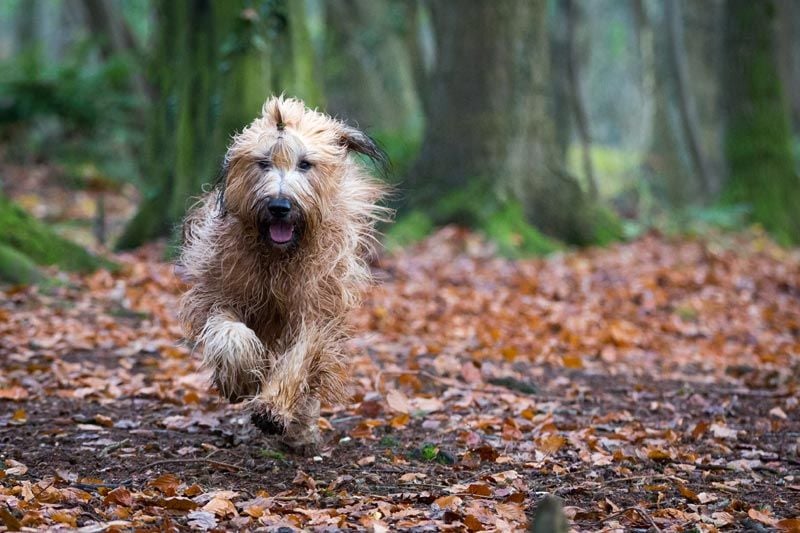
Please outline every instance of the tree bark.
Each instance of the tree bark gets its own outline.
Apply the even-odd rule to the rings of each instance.
[[[800,180],[796,172],[790,148],[791,139],[788,109],[779,77],[776,56],[776,38],[774,25],[775,5],[774,0],[725,0],[725,46],[724,79],[726,124],[725,147],[729,171],[728,181],[724,197],[728,203],[745,203],[752,206],[752,217],[774,235],[779,242],[789,244],[800,242],[800,218],[797,213],[800,202]]]
[[[594,174],[591,156],[591,139],[589,121],[581,86],[578,59],[576,49],[576,28],[579,22],[579,8],[573,0],[564,0],[566,32],[566,55],[565,59],[567,67],[568,85],[571,104],[575,117],[575,123],[578,136],[581,146],[583,169],[588,187],[588,191],[591,199],[598,200],[598,188]]]
[[[681,13],[681,0],[668,0],[664,2],[664,10],[668,57],[675,90],[676,103],[680,113],[680,120],[681,128],[691,161],[703,194],[706,199],[710,198],[711,190],[711,180],[709,168],[702,150],[700,138],[696,107],[693,95],[688,86],[688,69],[684,39],[683,20]]]
[[[558,157],[553,122],[549,115],[549,73],[546,0],[475,0],[461,3],[456,17],[449,2],[438,0],[430,3],[437,48],[436,66],[431,82],[426,130],[419,159],[410,178],[415,202],[425,207],[438,222],[460,221],[474,224],[475,215],[509,201],[519,202],[527,220],[545,233],[572,243],[587,243],[595,240],[597,212],[575,179],[562,171],[563,163]],[[458,210],[443,209],[442,200],[455,191],[463,193]],[[471,196],[469,206],[463,197],[465,191]]]
[[[800,135],[800,23],[800,3],[796,0],[777,0],[779,35],[778,43],[781,73],[791,112],[794,131],[796,135]]]
[[[422,69],[421,51],[412,36],[416,36],[418,5],[406,3],[399,5],[388,2],[376,2],[372,0],[330,0],[325,3],[326,26],[329,30],[326,36],[326,74],[325,85],[328,98],[328,111],[335,115],[341,115],[373,131],[400,133],[410,137],[419,130],[416,119],[422,114],[414,83],[416,76],[422,74],[415,69]],[[399,19],[393,17],[397,12],[403,14]]]
[[[258,11],[244,0],[221,2],[206,0],[179,1],[162,0],[157,3],[158,10],[153,60],[151,66],[152,83],[158,93],[152,104],[143,166],[148,179],[142,204],[117,243],[118,249],[132,248],[152,239],[168,235],[182,218],[192,198],[213,182],[231,135],[255,118],[272,89],[276,77],[269,57],[279,56],[272,41],[265,40],[265,35],[286,29],[273,27],[273,7],[267,6]],[[308,49],[282,66],[282,79],[307,80],[310,67],[306,62],[293,70],[291,61],[307,60]],[[307,87],[309,97],[319,88]],[[295,77],[298,72],[304,72],[303,76]]]

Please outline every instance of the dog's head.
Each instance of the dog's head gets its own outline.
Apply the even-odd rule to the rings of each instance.
[[[299,100],[273,96],[265,103],[261,115],[235,137],[226,155],[224,169],[224,182],[220,197],[225,211],[237,217],[250,227],[256,228],[264,244],[279,251],[293,250],[303,242],[304,235],[312,231],[337,209],[337,203],[350,165],[357,164],[349,157],[351,152],[359,152],[380,163],[385,162],[385,155],[366,134],[326,115],[308,108]]]

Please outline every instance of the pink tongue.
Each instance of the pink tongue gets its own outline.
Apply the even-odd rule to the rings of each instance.
[[[293,235],[293,224],[283,221],[277,221],[272,223],[271,223],[269,228],[270,238],[277,243],[285,243],[291,240]]]

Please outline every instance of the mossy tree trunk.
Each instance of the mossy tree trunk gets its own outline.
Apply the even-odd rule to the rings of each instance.
[[[725,149],[729,173],[723,199],[728,203],[743,203],[751,205],[753,220],[760,223],[783,244],[800,243],[800,180],[795,168],[790,146],[791,134],[786,102],[779,77],[776,58],[775,7],[773,0],[727,0],[725,6],[725,46],[724,79],[726,127]]]
[[[89,272],[101,266],[112,266],[112,264],[94,256],[81,247],[55,234],[51,229],[0,193],[0,270],[0,281],[16,283],[31,283],[44,279],[36,266],[54,266],[70,271]]]
[[[145,198],[117,244],[118,248],[131,248],[153,239],[168,235],[180,221],[194,196],[214,182],[230,137],[257,116],[266,98],[278,88],[291,87],[294,95],[305,98],[310,105],[320,104],[319,86],[314,80],[313,55],[302,7],[302,2],[288,2],[284,5],[246,0],[222,1],[200,0],[183,1],[161,0],[157,3],[156,42],[151,69],[151,82],[157,93],[154,99],[143,168],[147,181],[144,186]],[[282,62],[283,52],[289,53],[289,58]]]
[[[343,116],[373,131],[399,133],[407,137],[418,133],[418,120],[422,112],[414,83],[418,46],[407,34],[416,35],[417,28],[415,3],[377,2],[373,0],[330,0],[325,3],[325,18],[327,31],[325,37],[325,58],[327,75],[325,83],[329,112]]]
[[[574,178],[561,171],[564,165],[558,153],[553,122],[549,114],[549,59],[545,0],[475,0],[459,4],[459,16],[453,16],[451,4],[433,1],[430,5],[436,40],[436,65],[426,98],[427,124],[419,160],[409,180],[418,202],[425,206],[437,222],[455,221],[480,224],[487,210],[507,211],[504,206],[518,203],[525,218],[545,234],[571,243],[584,244],[597,241],[600,224],[608,221]],[[442,200],[455,191],[462,192],[458,209],[442,209]]]

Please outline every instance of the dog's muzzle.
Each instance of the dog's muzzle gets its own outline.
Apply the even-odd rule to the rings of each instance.
[[[288,247],[298,242],[302,219],[298,210],[288,198],[280,196],[267,199],[261,206],[261,218],[259,229],[262,239],[277,248]]]

